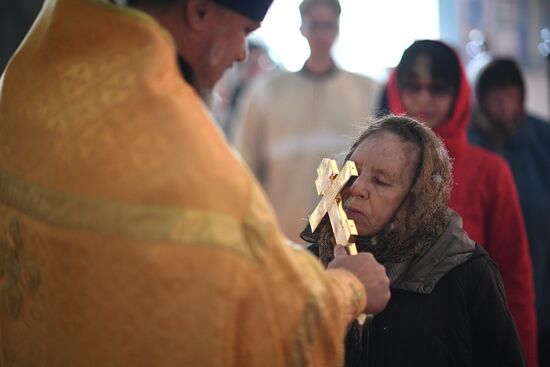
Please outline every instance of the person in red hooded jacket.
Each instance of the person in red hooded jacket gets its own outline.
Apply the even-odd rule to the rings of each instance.
[[[463,217],[463,226],[470,238],[483,246],[498,265],[503,278],[508,303],[516,324],[529,366],[538,366],[536,335],[536,313],[534,303],[534,289],[532,268],[526,232],[515,184],[508,164],[501,158],[487,150],[468,144],[467,129],[471,114],[470,89],[463,68],[456,53],[445,43],[433,40],[417,40],[405,50],[397,67],[390,76],[386,91],[387,107],[393,114],[406,114],[423,122],[434,130],[443,140],[453,161],[453,183],[449,206]]]

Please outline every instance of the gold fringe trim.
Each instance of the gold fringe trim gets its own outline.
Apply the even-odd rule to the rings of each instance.
[[[0,203],[17,210],[37,220],[56,226],[108,235],[119,236],[139,241],[163,241],[200,246],[215,246],[235,251],[253,260],[257,260],[258,254],[253,254],[244,237],[242,224],[239,219],[226,214],[188,208],[184,209],[172,207],[137,204],[96,197],[89,197],[77,194],[61,192],[31,183],[0,170]]]

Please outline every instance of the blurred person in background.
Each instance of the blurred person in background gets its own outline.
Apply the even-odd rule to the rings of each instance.
[[[525,222],[533,264],[538,324],[540,366],[550,366],[550,123],[528,113],[525,103],[527,93],[522,71],[515,60],[507,58],[499,58],[491,62],[483,69],[476,82],[476,105],[469,130],[469,138],[471,142],[493,151],[506,159],[510,166],[515,180]]]
[[[284,232],[292,241],[301,242],[299,234],[305,225],[307,215],[315,206],[319,199],[315,189],[316,169],[323,157],[333,158],[348,146],[356,132],[356,125],[373,114],[378,87],[377,83],[369,78],[343,70],[337,66],[331,55],[331,50],[339,31],[340,4],[338,0],[304,0],[300,5],[302,35],[307,39],[311,54],[300,71],[280,74],[249,90],[242,102],[235,120],[235,145],[250,166],[269,196]]]
[[[236,64],[224,74],[224,77],[216,84],[214,101],[212,109],[217,121],[222,128],[227,137],[233,136],[233,124],[236,108],[244,92],[253,84],[267,77],[273,73],[279,72],[281,69],[277,63],[271,58],[268,48],[262,40],[250,36],[248,40],[248,58],[242,62]]]

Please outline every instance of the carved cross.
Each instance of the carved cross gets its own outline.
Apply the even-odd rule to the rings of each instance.
[[[350,255],[357,254],[355,243],[355,238],[357,235],[357,230],[353,220],[348,219],[342,205],[342,201],[341,192],[348,180],[352,177],[358,175],[355,163],[347,160],[340,173],[335,160],[324,158],[321,162],[317,169],[317,178],[315,183],[318,194],[322,197],[319,203],[309,217],[309,222],[313,233],[327,212],[328,214],[337,245],[341,245],[346,247]]]

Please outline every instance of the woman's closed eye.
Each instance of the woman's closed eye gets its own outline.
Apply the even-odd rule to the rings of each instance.
[[[374,183],[381,186],[389,186],[392,184],[387,180],[385,179],[380,177],[374,176],[373,179]]]

